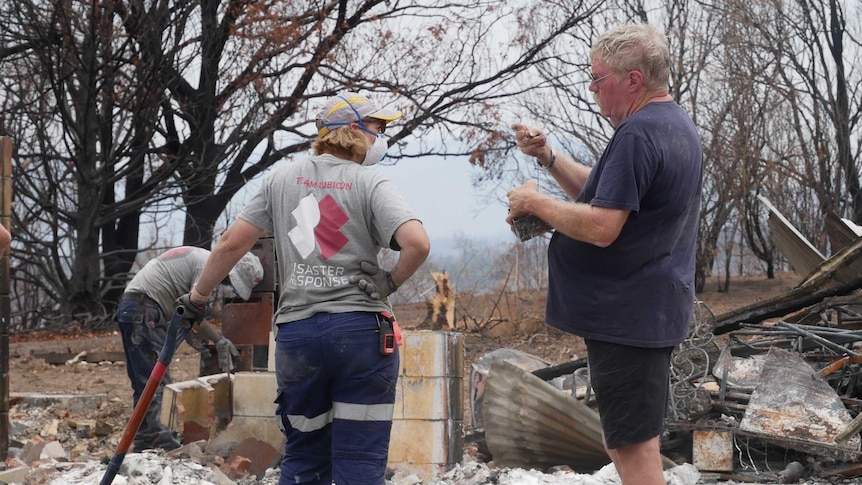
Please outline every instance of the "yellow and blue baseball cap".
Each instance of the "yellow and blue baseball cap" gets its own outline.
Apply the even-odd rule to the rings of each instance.
[[[401,111],[386,108],[382,107],[360,94],[351,92],[344,92],[330,98],[315,120],[318,131],[318,136],[325,136],[331,129],[348,125],[353,122],[361,122],[362,119],[371,118],[383,120],[388,122],[399,118],[403,115]]]

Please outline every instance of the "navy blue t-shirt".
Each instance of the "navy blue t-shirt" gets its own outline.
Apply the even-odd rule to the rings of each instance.
[[[549,289],[545,319],[549,325],[586,338],[627,345],[656,348],[676,345],[686,338],[692,314],[694,295],[695,250],[702,184],[702,145],[695,126],[685,111],[673,101],[650,103],[620,123],[598,163],[592,170],[577,200],[595,206],[632,211],[615,242],[605,248],[574,240],[559,232],[553,234],[549,247]]]

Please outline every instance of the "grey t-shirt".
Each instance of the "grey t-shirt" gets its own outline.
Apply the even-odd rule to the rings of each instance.
[[[126,291],[143,293],[158,302],[166,318],[170,318],[174,308],[176,299],[189,291],[202,272],[210,252],[203,248],[188,246],[182,246],[168,250],[149,262],[137,273],[126,287]]]
[[[388,246],[397,228],[409,220],[417,219],[393,184],[377,171],[324,153],[301,161],[281,164],[265,181],[259,192],[252,199],[238,217],[274,235],[280,280],[279,301],[273,322],[279,324],[306,318],[320,312],[339,313],[354,311],[376,312],[389,309],[386,303],[370,299],[365,293],[349,281],[350,276],[360,274],[360,261],[376,263],[379,250]]]

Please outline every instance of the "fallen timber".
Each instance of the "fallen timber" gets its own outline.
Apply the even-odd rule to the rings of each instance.
[[[862,287],[862,238],[857,235],[834,214],[826,218],[826,224],[834,248],[839,248],[830,258],[824,258],[774,206],[764,197],[759,198],[769,210],[769,225],[779,246],[796,269],[805,276],[799,285],[791,290],[780,295],[729,311],[716,317],[715,334],[720,335],[738,329],[742,323],[759,323],[772,318],[777,318],[819,303],[828,298],[847,295],[854,292]]]
[[[819,303],[831,297],[848,295],[862,288],[862,277],[857,277],[843,283],[821,289],[821,285],[825,285],[833,282],[833,275],[829,274],[820,279],[809,281],[789,291],[771,298],[765,299],[750,305],[738,308],[716,316],[715,335],[721,335],[739,329],[743,323],[759,323],[772,318],[782,317],[791,313]]]

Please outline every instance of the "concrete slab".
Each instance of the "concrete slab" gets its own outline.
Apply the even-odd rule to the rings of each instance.
[[[234,416],[264,417],[268,418],[275,415],[276,406],[274,402],[277,387],[275,374],[270,372],[241,372],[234,374],[233,387],[233,397],[232,408]]]
[[[10,404],[25,403],[35,407],[58,407],[73,412],[77,412],[94,409],[98,407],[100,403],[106,402],[108,398],[106,394],[84,394],[80,395],[66,394],[50,394],[28,393],[21,393],[11,392],[9,400]]]

